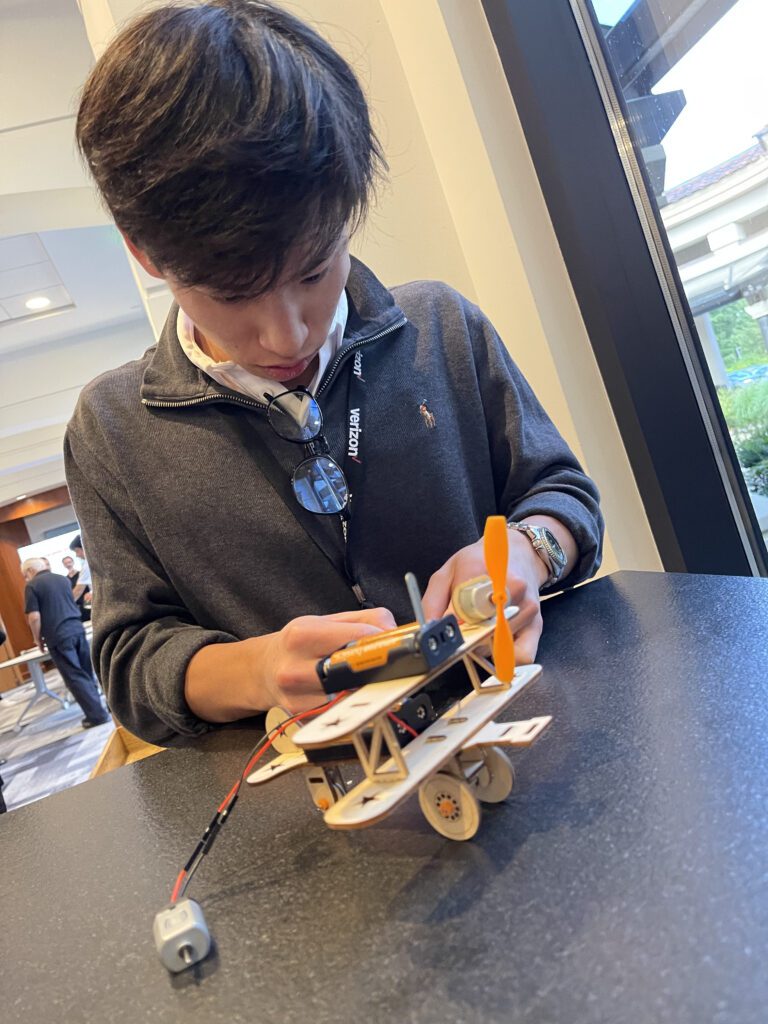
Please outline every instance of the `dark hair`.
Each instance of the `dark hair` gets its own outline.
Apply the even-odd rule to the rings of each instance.
[[[70,550],[75,551],[78,549],[82,549],[81,534],[77,534],[71,541],[69,547]]]
[[[128,25],[103,53],[85,84],[77,120],[76,139],[115,222],[163,273],[170,273],[184,285],[204,285],[219,296],[257,295],[276,284],[290,258],[307,274],[330,254],[345,229],[354,230],[365,215],[377,176],[387,167],[360,87],[349,65],[311,28],[285,11],[262,0],[213,0],[200,5],[182,4],[151,10]]]

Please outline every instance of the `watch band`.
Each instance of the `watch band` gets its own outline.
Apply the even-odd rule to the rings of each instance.
[[[552,532],[546,527],[511,520],[507,520],[507,527],[525,533],[530,540],[534,549],[547,568],[549,575],[542,587],[552,586],[562,578],[565,572],[567,560],[562,548]]]

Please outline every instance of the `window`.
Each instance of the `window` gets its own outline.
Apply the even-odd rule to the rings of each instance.
[[[511,0],[484,0],[484,7],[522,121],[547,204],[663,560],[669,570],[766,575],[768,563],[762,529],[768,530],[768,127],[768,100],[762,51],[768,32],[768,6],[761,0],[576,0],[569,3],[521,4]]]
[[[622,0],[592,0],[591,6],[626,106],[630,137],[644,165],[707,364],[763,534],[768,533],[768,124],[768,87],[765,76],[764,47],[768,32],[768,7],[763,0],[740,0],[703,5],[692,0],[668,4],[628,4]]]

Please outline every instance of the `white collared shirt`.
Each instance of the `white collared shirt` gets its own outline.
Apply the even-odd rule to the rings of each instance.
[[[252,374],[232,361],[217,362],[205,353],[198,344],[195,335],[195,324],[180,307],[177,318],[177,335],[183,352],[192,363],[214,380],[230,389],[262,402],[268,401],[266,394],[274,395],[279,382]],[[317,371],[307,388],[313,394],[330,361],[341,346],[348,317],[348,303],[346,292],[342,291],[326,340],[318,353],[319,358]],[[290,390],[291,385],[288,381],[284,386]]]

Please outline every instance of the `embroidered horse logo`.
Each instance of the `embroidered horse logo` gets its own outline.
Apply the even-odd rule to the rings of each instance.
[[[423,399],[419,405],[419,412],[425,424],[428,429],[435,429],[436,425],[436,421],[434,415],[428,407],[426,399]]]

